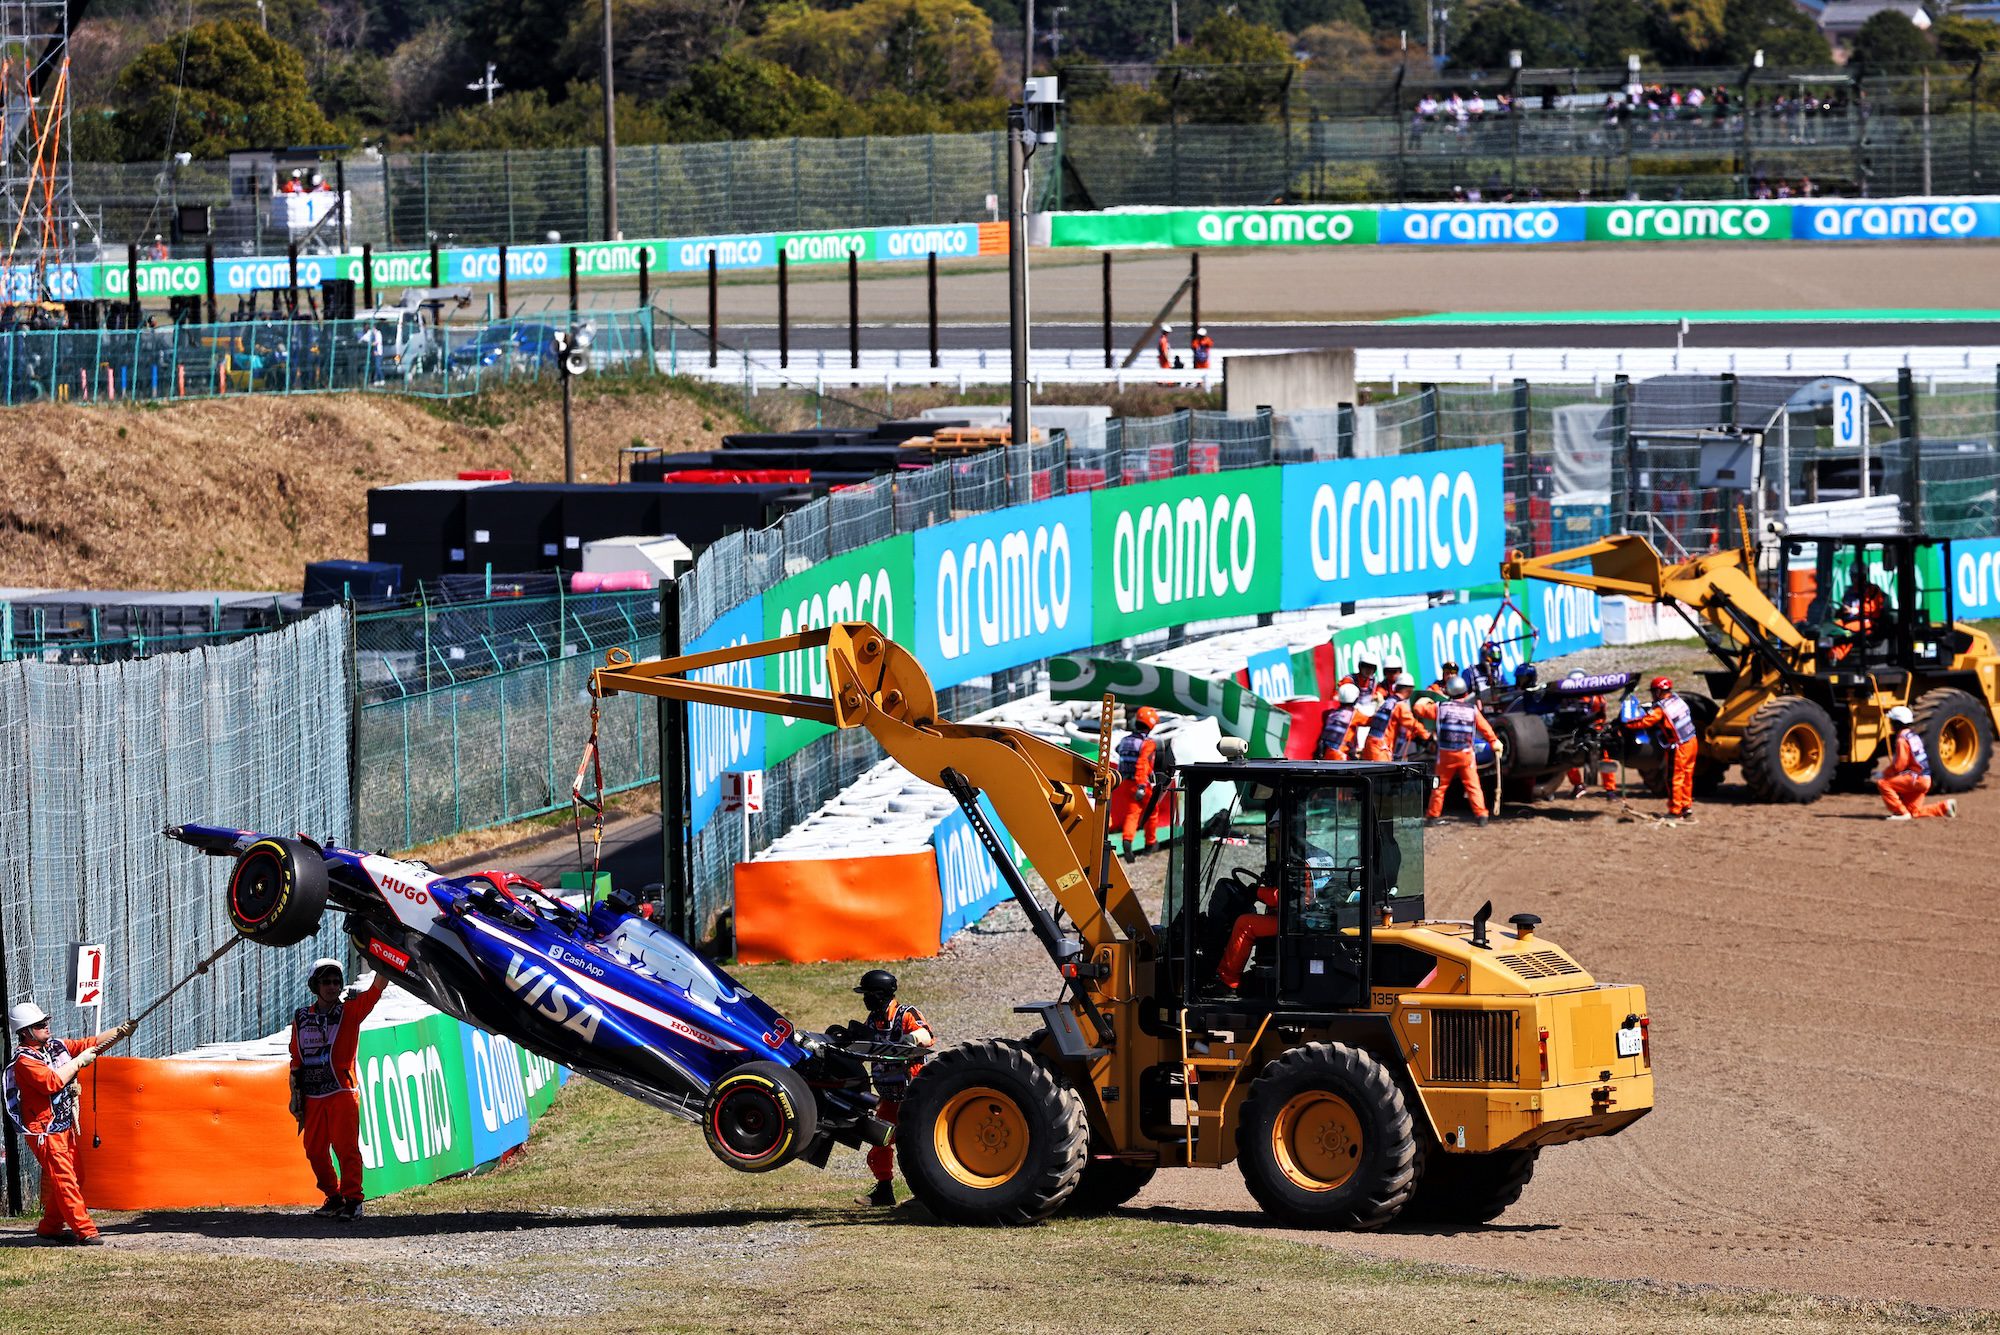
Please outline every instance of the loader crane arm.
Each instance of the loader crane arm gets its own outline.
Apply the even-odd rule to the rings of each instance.
[[[1671,607],[1681,615],[1725,668],[1742,677],[1747,658],[1755,660],[1769,676],[1786,681],[1810,672],[1816,645],[1793,625],[1758,586],[1750,553],[1734,547],[1676,564],[1667,564],[1644,537],[1625,533],[1535,558],[1515,550],[1501,565],[1504,580],[1535,579]],[[1590,571],[1565,568],[1588,560]]]
[[[1113,1039],[1095,1004],[1125,996],[1134,954],[1152,957],[1156,933],[1116,859],[1104,857],[1110,768],[1017,728],[955,723],[940,717],[935,690],[914,655],[867,622],[848,622],[774,639],[667,659],[635,662],[618,650],[592,674],[590,690],[599,697],[622,692],[809,720],[842,729],[864,728],[909,772],[952,793],[983,832],[975,797],[983,792],[1075,928],[1077,942],[1058,936],[1054,922],[1032,899],[1009,863],[1002,865],[1039,936],[1077,990],[1079,1002],[1104,1043]],[[783,654],[824,651],[831,696],[799,695],[697,680],[691,675],[707,668]]]

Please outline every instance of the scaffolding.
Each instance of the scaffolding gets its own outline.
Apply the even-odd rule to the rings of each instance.
[[[56,274],[75,260],[76,224],[80,217],[72,192],[68,39],[68,0],[0,0],[0,221],[6,237],[4,299],[11,302],[54,300],[66,295]]]

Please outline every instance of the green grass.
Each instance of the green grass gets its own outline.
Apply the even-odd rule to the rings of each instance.
[[[798,1164],[767,1175],[732,1174],[710,1158],[699,1131],[588,1082],[573,1080],[538,1126],[521,1157],[501,1168],[380,1200],[350,1236],[292,1213],[223,1212],[108,1220],[115,1245],[98,1251],[0,1249],[0,1332],[172,1335],[194,1331],[424,1332],[506,1328],[559,1331],[1144,1331],[1326,1330],[1335,1311],[1342,1331],[1401,1333],[1456,1328],[1553,1331],[1815,1333],[2000,1331],[2000,1315],[1943,1313],[1900,1305],[1579,1279],[1526,1279],[1373,1259],[1264,1232],[1257,1216],[1225,1216],[1224,1226],[1130,1213],[1003,1232],[938,1228],[913,1208],[885,1216],[852,1203],[867,1182],[857,1154],[841,1150],[825,1173]],[[824,1024],[853,1012],[856,964],[750,966],[736,972],[744,983],[806,1024]],[[960,1025],[1019,1029],[998,1001],[950,981],[969,972],[947,960],[899,964],[907,994],[932,999]],[[147,1240],[148,1228],[177,1234],[173,1243]]]

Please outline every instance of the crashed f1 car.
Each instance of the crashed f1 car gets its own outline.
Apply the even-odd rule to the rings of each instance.
[[[226,895],[230,922],[248,940],[278,948],[310,939],[328,910],[344,914],[346,932],[398,985],[439,1010],[684,1119],[700,1122],[714,1155],[737,1170],[760,1173],[798,1159],[824,1167],[834,1145],[889,1145],[895,1128],[878,1117],[869,1077],[870,1062],[915,1062],[917,1049],[870,1040],[853,1026],[832,1035],[801,1031],[677,938],[639,915],[634,897],[620,891],[584,908],[575,907],[518,874],[495,871],[446,878],[420,863],[310,841],[190,823],[168,828],[167,836],[214,856],[235,857]]]

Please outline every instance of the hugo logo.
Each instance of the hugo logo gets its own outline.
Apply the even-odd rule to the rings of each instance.
[[[407,884],[392,876],[384,876],[380,881],[385,892],[397,894],[417,904],[423,905],[430,903],[430,897],[426,891]]]

